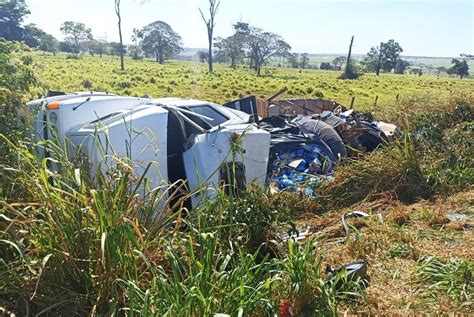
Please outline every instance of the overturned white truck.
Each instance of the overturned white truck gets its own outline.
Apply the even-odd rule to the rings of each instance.
[[[80,94],[74,98],[69,95],[54,97],[53,101],[47,98],[29,103],[29,107],[36,115],[34,126],[38,140],[55,140],[65,145],[68,150],[70,161],[78,154],[86,157],[92,177],[113,167],[117,157],[127,157],[137,175],[144,174],[152,188],[173,184],[182,180],[186,182],[187,190],[193,194],[188,207],[195,207],[204,196],[211,197],[232,178],[239,190],[245,190],[246,184],[253,183],[263,186],[266,178],[270,145],[270,133],[258,127],[247,113],[222,107],[209,102],[189,99],[171,98],[154,99],[123,97],[95,93],[90,95]],[[40,146],[38,152],[39,159],[49,156],[47,146]]]

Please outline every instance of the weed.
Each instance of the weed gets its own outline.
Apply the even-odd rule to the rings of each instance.
[[[412,245],[404,243],[400,243],[398,244],[397,244],[388,252],[388,256],[392,258],[409,258],[413,257],[414,252],[413,247]]]
[[[414,273],[415,282],[419,284],[426,285],[427,289],[420,288],[421,295],[436,298],[436,293],[441,292],[446,293],[448,296],[461,305],[461,307],[467,310],[474,305],[474,298],[473,300],[474,288],[473,276],[474,274],[474,263],[466,260],[453,258],[454,259],[445,260],[431,256],[421,258]]]
[[[349,206],[361,200],[372,199],[378,194],[389,191],[394,193],[397,198],[403,202],[412,202],[420,198],[429,198],[431,195],[431,189],[426,179],[421,172],[414,144],[410,137],[407,133],[403,138],[395,143],[393,147],[382,149],[369,155],[363,160],[353,161],[346,165],[336,169],[334,181],[329,183],[321,188],[322,200],[330,196],[330,200],[326,202],[333,209]]]

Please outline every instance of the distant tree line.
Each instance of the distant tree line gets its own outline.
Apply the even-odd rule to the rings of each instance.
[[[207,51],[198,51],[197,56],[200,61],[208,63],[209,72],[213,71],[212,62],[227,63],[234,69],[239,65],[246,65],[254,70],[260,76],[263,65],[274,64],[280,67],[287,67],[303,69],[310,68],[318,68],[325,70],[341,71],[345,65],[344,73],[350,72],[350,76],[345,75],[344,78],[356,78],[359,72],[379,73],[411,74],[421,76],[427,71],[434,71],[438,77],[443,73],[463,78],[469,76],[468,60],[474,59],[473,55],[461,54],[459,58],[452,59],[450,68],[442,67],[433,68],[432,66],[419,63],[411,63],[401,57],[403,49],[399,43],[392,39],[371,48],[361,63],[355,63],[352,59],[348,64],[346,56],[338,56],[331,61],[322,62],[318,65],[313,64],[308,53],[297,54],[291,51],[291,47],[280,35],[243,22],[238,22],[233,25],[233,34],[227,37],[213,37],[220,0],[208,0],[209,6],[207,10],[198,9],[205,24],[209,46]],[[64,41],[59,41],[33,24],[23,25],[24,19],[30,12],[24,0],[0,0],[0,36],[8,40],[22,41],[32,48],[55,54],[59,51],[70,53],[74,56],[83,53],[101,56],[105,54],[120,56],[120,68],[124,69],[124,55],[128,53],[133,59],[152,58],[161,63],[178,55],[183,49],[182,37],[165,21],[155,21],[140,29],[133,29],[132,38],[133,45],[125,46],[122,37],[120,0],[113,0],[118,21],[119,42],[107,42],[105,38],[94,38],[91,29],[81,22],[66,21],[59,27],[64,36]],[[352,38],[348,56],[352,46]]]

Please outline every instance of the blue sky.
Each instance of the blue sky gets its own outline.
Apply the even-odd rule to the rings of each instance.
[[[279,34],[292,46],[293,51],[323,54],[328,53],[346,53],[351,35],[355,36],[353,52],[362,54],[367,52],[372,46],[392,38],[399,42],[404,50],[403,55],[428,56],[457,56],[461,53],[474,53],[474,0],[281,0],[221,0],[221,6],[217,16],[215,36],[229,36],[232,31],[232,24],[240,20]],[[207,46],[207,37],[204,25],[198,11],[199,7],[206,8],[208,0],[122,0],[122,7],[124,42],[130,43],[131,32],[134,27],[138,28],[157,20],[162,20],[170,24],[182,37],[185,47],[201,48]],[[59,29],[62,22],[69,20],[82,22],[91,28],[95,37],[105,37],[109,41],[116,41],[118,37],[113,0],[25,0],[32,12],[25,22],[36,24],[44,30],[59,38],[63,37]]]

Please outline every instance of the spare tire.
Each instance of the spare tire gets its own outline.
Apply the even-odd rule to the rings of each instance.
[[[337,158],[343,158],[347,156],[347,151],[343,141],[334,128],[328,124],[320,120],[311,119],[302,124],[301,128],[304,133],[310,133],[315,135],[322,141],[327,144],[333,153]]]

